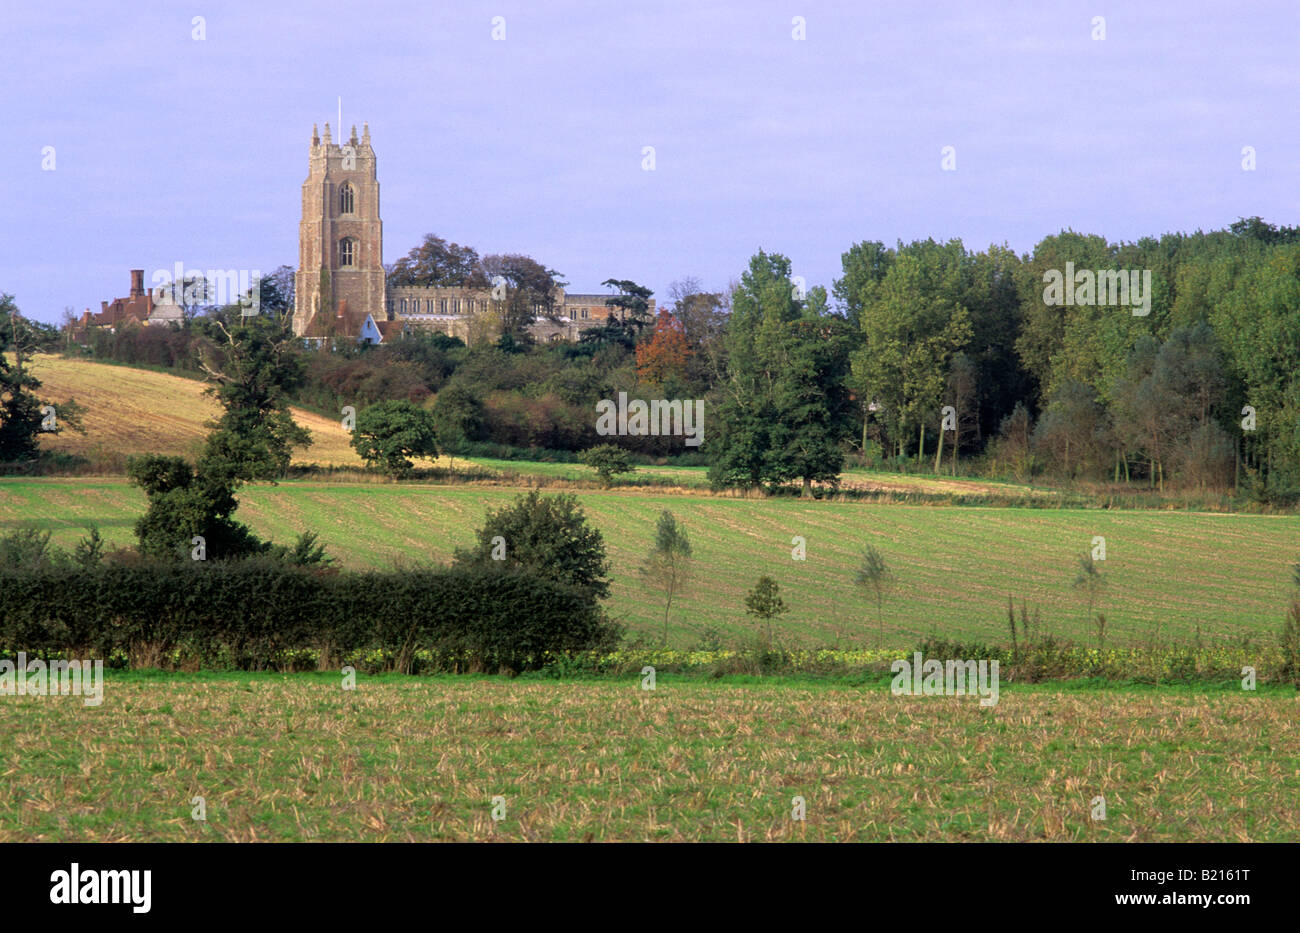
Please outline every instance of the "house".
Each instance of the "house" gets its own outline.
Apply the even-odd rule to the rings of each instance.
[[[101,301],[101,311],[94,314],[87,308],[74,326],[77,332],[84,333],[87,327],[105,328],[111,332],[127,326],[146,326],[162,324],[179,324],[183,319],[180,307],[164,295],[156,303],[153,294],[145,290],[143,282],[144,269],[130,270],[130,291],[128,296]]]

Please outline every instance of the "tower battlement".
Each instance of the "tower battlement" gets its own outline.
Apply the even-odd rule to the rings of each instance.
[[[348,141],[334,144],[328,122],[322,137],[314,125],[308,155],[308,176],[303,185],[299,242],[300,252],[295,284],[294,332],[296,336],[318,338],[355,334],[367,314],[385,320],[385,276],[382,263],[382,231],[376,163],[367,123],[359,139],[354,125]]]

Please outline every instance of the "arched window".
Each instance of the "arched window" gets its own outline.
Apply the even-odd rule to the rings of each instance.
[[[351,214],[354,210],[354,191],[350,184],[345,183],[340,190],[340,213],[345,214]]]
[[[352,267],[354,264],[354,240],[350,238],[344,238],[340,243],[340,267]]]

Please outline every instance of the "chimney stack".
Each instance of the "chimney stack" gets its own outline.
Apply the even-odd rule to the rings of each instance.
[[[131,270],[131,286],[130,297],[140,297],[144,295],[143,282],[143,269]]]

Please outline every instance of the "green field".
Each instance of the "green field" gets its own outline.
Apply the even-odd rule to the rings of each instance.
[[[663,609],[637,576],[660,509],[671,509],[687,528],[696,551],[696,580],[671,611],[670,644],[694,646],[709,627],[729,638],[754,635],[757,629],[743,612],[743,595],[761,573],[777,579],[792,610],[778,622],[778,638],[787,645],[876,644],[875,608],[850,582],[861,546],[874,542],[897,575],[896,591],[884,603],[886,646],[907,648],[926,636],[1007,642],[1005,613],[1008,594],[1042,611],[1044,631],[1088,641],[1084,604],[1071,586],[1077,558],[1098,534],[1106,539],[1107,559],[1101,567],[1109,582],[1097,608],[1108,617],[1111,643],[1121,646],[1161,638],[1239,639],[1245,635],[1272,640],[1280,624],[1293,562],[1300,560],[1300,517],[1170,512],[918,506],[786,499],[742,499],[652,492],[578,490],[582,504],[607,541],[614,567],[611,611],[649,639],[661,637]],[[449,559],[455,547],[469,544],[487,509],[507,504],[519,490],[500,486],[383,484],[296,481],[242,489],[238,516],[260,533],[287,543],[299,530],[316,530],[332,554],[348,567],[386,567]],[[56,542],[70,547],[93,521],[112,544],[133,544],[132,524],[145,508],[142,494],[119,478],[15,479],[0,479],[0,530],[30,523],[54,530]],[[807,560],[792,560],[792,537],[805,537]]]
[[[856,491],[867,490],[898,495],[969,496],[994,495],[1005,498],[1058,499],[1062,494],[1058,490],[994,480],[888,472],[846,467],[840,477],[840,489]],[[450,458],[445,456],[436,461],[438,467],[455,463],[456,468],[469,464],[491,473],[522,478],[538,477],[566,482],[598,485],[594,471],[583,464],[495,459],[482,457],[466,458]],[[617,477],[618,485],[635,487],[639,484],[666,486],[676,485],[689,490],[709,489],[708,470],[702,466],[651,465],[637,464],[634,472]]]
[[[974,697],[895,697],[886,684],[775,680],[760,684],[660,679],[654,691],[641,691],[638,679],[568,682],[461,677],[361,679],[355,691],[343,691],[337,675],[110,676],[101,707],[83,707],[80,697],[1,697],[0,841],[557,840],[1294,841],[1300,838],[1300,722],[1295,691],[1090,690],[1004,687],[999,704],[982,709]],[[191,819],[195,796],[205,800],[207,822]],[[806,800],[806,820],[791,819],[794,796]],[[1105,798],[1106,820],[1090,818],[1096,796]],[[491,819],[495,796],[505,797],[504,820]]]

